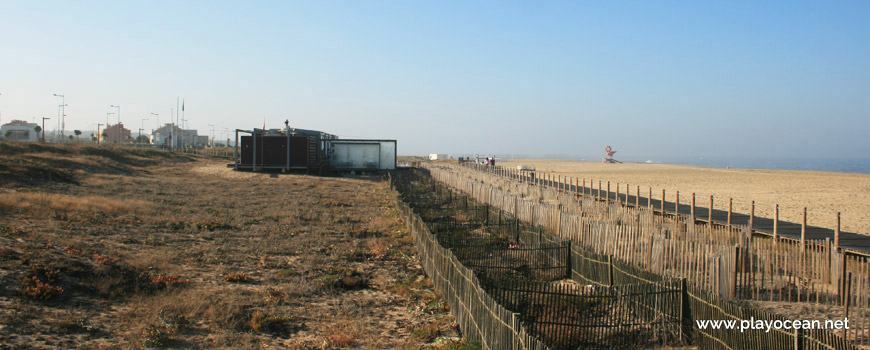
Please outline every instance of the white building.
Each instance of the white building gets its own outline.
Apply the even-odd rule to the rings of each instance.
[[[151,143],[154,145],[164,145],[168,146],[174,143],[175,147],[198,145],[200,141],[197,130],[187,130],[179,128],[177,125],[168,123],[164,125],[164,126],[152,131],[151,136]]]
[[[448,155],[446,154],[429,154],[429,160],[441,160],[448,159]]]
[[[37,131],[38,125],[34,123],[29,123],[19,120],[13,120],[13,121],[0,127],[0,137],[4,140],[30,142],[38,142],[41,134]]]

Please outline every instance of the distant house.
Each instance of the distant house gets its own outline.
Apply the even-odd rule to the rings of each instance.
[[[151,134],[151,144],[157,145],[170,146],[173,138],[177,140],[181,129],[170,123],[166,123],[163,127],[153,130]]]
[[[198,135],[196,141],[196,146],[201,147],[208,146],[209,144],[209,137],[205,135]]]
[[[19,120],[13,120],[13,121],[0,127],[0,136],[4,140],[28,142],[35,142],[39,141],[39,132],[37,132],[38,125],[34,123],[29,123]]]
[[[132,134],[129,129],[124,128],[123,123],[109,126],[101,131],[101,138],[102,142],[115,143],[128,143],[133,142]]]
[[[200,146],[205,144],[200,142],[197,130],[180,129],[176,124],[167,123],[164,126],[154,130],[151,135],[151,143],[155,145],[163,145],[168,146],[174,143],[175,147],[190,146]]]

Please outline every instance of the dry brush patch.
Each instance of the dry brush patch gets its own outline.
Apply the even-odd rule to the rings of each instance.
[[[419,348],[432,338],[415,336],[422,328],[441,337],[457,337],[456,325],[424,276],[413,246],[395,209],[395,203],[386,183],[378,178],[326,178],[297,175],[246,174],[238,177],[217,162],[205,159],[175,164],[166,156],[146,171],[136,171],[134,156],[87,151],[82,157],[98,157],[130,166],[132,174],[102,173],[97,169],[76,175],[76,183],[52,181],[23,189],[14,186],[17,206],[30,197],[27,210],[4,210],[0,218],[0,317],[0,343],[51,348],[90,347],[96,348],[199,347],[250,348]],[[75,163],[76,149],[60,155]]]

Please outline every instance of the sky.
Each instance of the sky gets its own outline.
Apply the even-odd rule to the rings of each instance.
[[[0,1],[0,122],[48,118],[46,129],[57,129],[59,94],[65,95],[66,129],[93,129],[120,105],[120,120],[129,128],[150,130],[169,121],[179,97],[184,99],[187,126],[207,135],[213,124],[220,140],[224,129],[280,128],[287,119],[293,127],[320,130],[346,138],[397,139],[400,155],[438,153],[602,156],[607,144],[626,157],[868,157],[870,147],[870,1],[408,1]],[[110,123],[117,123],[118,114],[108,116]]]

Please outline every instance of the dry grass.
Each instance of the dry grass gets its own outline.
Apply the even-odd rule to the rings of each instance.
[[[0,209],[8,213],[14,212],[27,213],[37,217],[45,217],[57,213],[100,212],[111,215],[120,215],[135,212],[143,213],[153,207],[152,203],[139,200],[119,200],[102,197],[90,196],[79,197],[62,194],[39,192],[6,192],[0,199]]]
[[[329,178],[232,172],[216,160],[173,156],[119,148],[27,146],[1,144],[0,164],[17,164],[0,170],[0,287],[0,343],[13,348],[128,348],[171,347],[175,348],[416,349],[426,345],[411,332],[427,325],[437,325],[439,334],[456,335],[455,324],[425,278],[386,183],[375,177]],[[32,174],[54,173],[63,175],[25,177],[12,174],[12,168],[28,170]]]

